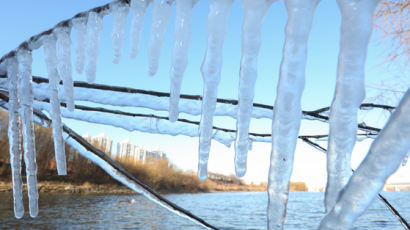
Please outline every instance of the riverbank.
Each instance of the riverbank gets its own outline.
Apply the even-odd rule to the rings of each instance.
[[[48,193],[71,194],[135,194],[135,192],[125,186],[113,184],[96,184],[87,182],[79,184],[79,183],[58,182],[54,181],[39,181],[38,184],[38,189],[39,193]],[[252,191],[266,191],[266,187],[254,185],[227,185],[217,184],[213,189],[206,192],[229,192]],[[0,192],[12,192],[12,183],[0,181]],[[179,193],[179,191],[162,191],[162,193]],[[24,194],[27,190],[25,183],[23,187]]]

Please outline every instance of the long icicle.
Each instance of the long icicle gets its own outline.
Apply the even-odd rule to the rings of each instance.
[[[289,191],[289,183],[293,166],[294,153],[298,136],[302,112],[301,109],[301,98],[304,87],[305,79],[305,70],[307,55],[307,44],[312,23],[316,7],[320,0],[284,0],[288,15],[285,32],[286,38],[283,50],[283,56],[280,70],[280,74],[275,105],[275,110],[272,123],[272,146],[268,182],[268,206],[267,210],[268,222],[268,229],[282,229],[286,214],[286,209]]]
[[[207,21],[207,30],[208,34],[206,54],[202,64],[201,69],[204,84],[202,106],[202,111],[199,132],[199,142],[198,165],[198,176],[201,181],[205,180],[207,176],[207,166],[210,150],[212,137],[213,117],[215,112],[218,89],[218,87],[221,77],[223,47],[229,15],[233,0],[211,0]]]
[[[23,143],[24,149],[24,157],[26,169],[26,175],[29,204],[30,217],[36,217],[38,214],[38,201],[37,178],[37,170],[36,157],[35,142],[33,120],[33,102],[32,73],[32,55],[30,50],[22,48],[17,51],[18,67],[18,89],[21,108],[20,108],[19,112],[22,122]]]
[[[12,174],[13,192],[14,207],[14,211],[15,217],[19,219],[23,217],[24,213],[24,209],[22,193],[21,163],[21,157],[20,128],[18,112],[18,108],[19,104],[18,99],[18,93],[17,89],[18,81],[18,64],[16,58],[12,58],[8,60],[8,68],[7,72],[8,78],[9,102],[8,101],[9,123],[8,129],[9,147],[10,161]]]
[[[130,58],[134,59],[137,55],[138,53],[139,47],[142,31],[146,9],[151,1],[152,0],[131,0],[130,4],[130,8],[132,15],[131,23],[130,42]]]
[[[164,40],[165,34],[167,28],[171,13],[171,6],[174,0],[153,0],[152,20],[151,24],[150,33],[150,37],[148,49],[149,75],[151,76],[155,75],[158,69],[160,56]]]
[[[372,144],[366,157],[355,172],[344,189],[332,210],[328,214],[322,221],[319,228],[323,230],[332,229],[348,229],[357,217],[361,215],[368,207],[383,187],[388,177],[395,172],[410,148],[410,121],[409,117],[410,111],[410,88],[409,88],[400,103],[398,107],[393,113],[386,125],[377,138]]]
[[[49,89],[51,110],[50,113],[52,120],[53,125],[52,126],[53,132],[54,148],[58,175],[67,175],[66,164],[65,148],[62,133],[62,126],[60,104],[58,85],[60,80],[60,77],[57,69],[56,46],[56,40],[52,33],[50,36],[44,37],[43,43],[45,60],[49,81]]]
[[[178,109],[180,94],[184,73],[186,69],[188,63],[189,45],[190,47],[191,33],[190,23],[192,16],[192,11],[194,6],[198,0],[175,0],[176,14],[175,19],[174,42],[173,51],[171,64],[170,75],[170,94],[169,113],[169,117],[170,121],[175,122],[178,118],[179,113]]]
[[[60,74],[63,81],[64,91],[64,98],[67,104],[67,108],[71,111],[74,110],[74,101],[73,82],[72,75],[71,52],[71,42],[70,35],[71,27],[61,27],[56,29],[57,45],[57,50],[58,70]]]
[[[240,177],[244,176],[246,172],[247,156],[249,145],[249,141],[248,137],[250,122],[253,106],[254,88],[257,76],[257,60],[261,44],[261,39],[262,27],[265,16],[273,0],[261,0],[257,1],[253,0],[242,0],[242,4],[244,8],[244,19],[242,27],[242,53],[240,71],[238,107],[237,121],[236,125],[237,129],[237,135],[235,143],[235,168],[236,176]]]
[[[121,55],[121,51],[123,44],[124,38],[125,26],[128,14],[129,9],[129,5],[119,1],[117,2],[113,2],[110,6],[113,12],[114,19],[113,28],[111,36],[113,44],[114,54],[113,62],[114,64],[118,64],[120,60]]]
[[[325,208],[328,212],[334,205],[342,188],[345,186],[351,175],[351,154],[356,141],[357,125],[357,113],[360,105],[365,96],[364,81],[364,67],[366,56],[368,43],[372,30],[372,22],[373,12],[379,0],[365,0],[361,1],[341,0],[337,0],[342,16],[341,35],[340,47],[338,65],[336,89],[330,112],[329,127],[329,137],[327,159],[327,184],[325,192]]]
[[[88,31],[87,36],[88,34],[87,47],[87,51],[88,57],[86,69],[87,82],[92,83],[95,81],[96,77],[96,68],[98,56],[99,55],[100,37],[103,27],[103,23],[102,16],[98,14],[100,13],[94,12],[93,11],[88,14],[88,22],[87,20]]]

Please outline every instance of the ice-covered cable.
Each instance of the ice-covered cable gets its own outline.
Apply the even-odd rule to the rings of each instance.
[[[27,188],[29,201],[29,211],[31,217],[36,217],[38,214],[38,201],[37,178],[37,169],[36,158],[35,141],[33,121],[33,96],[32,79],[32,56],[31,51],[24,49],[20,49],[17,51],[18,69],[18,88],[20,107],[19,112],[22,122],[22,131],[24,152],[24,156],[26,171]]]
[[[57,49],[58,71],[63,82],[64,88],[64,98],[67,104],[67,108],[72,111],[74,108],[73,82],[72,75],[71,52],[71,43],[70,34],[71,28],[67,27],[61,27],[54,30],[57,38]]]
[[[294,153],[298,136],[302,112],[301,109],[301,98],[304,87],[305,77],[305,70],[307,55],[307,43],[316,7],[320,0],[284,0],[288,16],[285,32],[286,38],[284,45],[275,105],[275,111],[272,123],[272,146],[268,179],[268,206],[267,210],[268,222],[268,229],[282,229],[286,215],[286,210],[289,191],[289,183],[293,166]]]
[[[213,118],[216,108],[216,104],[218,88],[221,76],[223,47],[229,15],[233,0],[211,0],[209,10],[207,21],[207,28],[208,36],[206,53],[201,68],[204,86],[203,92],[202,109],[199,131],[198,171],[198,176],[200,180],[205,180],[207,176],[207,164],[210,151],[212,136]]]
[[[113,56],[113,62],[114,64],[118,64],[120,60],[121,54],[121,50],[123,45],[124,37],[125,26],[128,14],[129,9],[129,5],[118,1],[119,2],[115,2],[111,3],[110,7],[112,10],[114,18],[113,28],[111,36],[113,44],[113,48],[114,52]]]
[[[192,16],[192,11],[194,6],[198,0],[175,0],[176,15],[175,16],[174,42],[170,73],[170,92],[169,115],[169,120],[175,122],[178,118],[178,107],[183,77],[188,63],[189,45],[190,47],[191,33],[190,23]]]
[[[246,172],[247,156],[249,147],[248,138],[249,129],[253,105],[254,89],[257,76],[257,60],[261,44],[261,39],[262,27],[265,16],[273,0],[261,0],[257,1],[253,0],[242,0],[242,4],[244,8],[244,19],[242,27],[242,53],[240,69],[238,108],[237,121],[236,125],[237,129],[237,135],[235,143],[235,171],[237,176],[240,177],[244,176]]]
[[[130,8],[132,16],[131,22],[130,43],[130,58],[134,59],[137,55],[138,53],[139,47],[142,31],[146,9],[149,4],[152,0],[131,0],[130,4]]]
[[[98,156],[94,153],[88,150],[76,140],[72,138],[67,134],[64,134],[68,144],[72,147],[79,152],[79,154],[95,163],[105,171],[112,177],[137,193],[143,195],[148,199],[165,208],[171,212],[179,216],[186,218],[203,227],[213,229],[217,229],[200,219],[196,218],[188,212],[183,212],[175,207],[175,205],[171,205],[170,202],[159,198],[149,191],[144,187],[132,180],[119,170],[115,168],[105,160]]]
[[[59,90],[58,86],[60,79],[59,73],[57,69],[56,44],[56,40],[53,34],[44,37],[43,42],[45,61],[49,79],[49,90],[51,110],[50,113],[52,121],[52,128],[53,132],[54,148],[58,175],[67,175],[66,167],[66,163],[65,150],[64,142],[62,136],[62,126],[60,104],[59,94]]]
[[[160,134],[165,134],[174,136],[179,135],[183,135],[191,137],[198,137],[198,125],[181,122],[171,122],[165,119],[160,119],[153,117],[139,117],[137,116],[133,117],[94,111],[85,111],[77,109],[71,112],[64,108],[62,108],[62,117],[94,123],[109,125],[122,128],[128,131],[137,131]],[[226,132],[217,130],[213,130],[212,138],[228,147],[230,146],[235,137],[235,134],[231,132]],[[34,105],[36,109],[50,111],[50,106],[48,103],[36,101]],[[267,142],[270,138],[262,138],[254,137],[256,141],[263,141]]]
[[[410,114],[410,88],[404,96],[396,110],[394,111],[386,125],[377,138],[372,144],[366,157],[351,178],[341,194],[333,208],[321,222],[319,229],[323,230],[332,229],[348,229],[357,217],[361,215],[368,207],[383,187],[388,177],[395,172],[406,155],[410,148],[410,120],[408,115]]]
[[[83,17],[79,17],[81,18],[74,18],[72,22],[76,37],[76,45],[75,49],[76,57],[75,63],[76,71],[78,74],[82,74],[84,69],[85,61],[85,49],[86,45],[87,25],[87,18]]]
[[[150,76],[155,75],[158,69],[160,56],[164,40],[165,34],[167,28],[171,13],[171,6],[174,0],[153,0],[152,19],[150,31],[150,38],[148,48],[148,57],[149,69],[148,71]]]
[[[18,84],[18,64],[15,57],[8,60],[7,72],[8,78],[8,83],[9,99],[8,103],[9,121],[8,130],[9,148],[10,162],[12,174],[13,193],[14,207],[14,214],[16,218],[22,218],[24,214],[24,209],[22,193],[21,163],[21,154],[22,154],[20,146],[20,128],[18,112],[18,107],[19,107],[17,86]]]
[[[96,77],[96,68],[98,56],[99,55],[100,37],[103,27],[103,23],[102,16],[98,13],[93,11],[89,12],[87,24],[88,28],[87,33],[87,62],[86,71],[87,81],[91,83],[95,81]]]
[[[327,212],[333,207],[341,190],[345,186],[351,175],[351,167],[350,163],[351,155],[356,139],[357,127],[357,113],[360,105],[365,96],[364,77],[364,67],[367,51],[368,42],[372,31],[372,22],[373,12],[379,0],[364,0],[360,1],[342,0],[337,0],[338,5],[342,15],[341,34],[336,87],[334,98],[331,106],[329,124],[329,137],[327,159],[327,183],[325,193],[325,208]]]

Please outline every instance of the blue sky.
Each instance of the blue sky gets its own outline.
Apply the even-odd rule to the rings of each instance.
[[[129,59],[129,32],[130,18],[128,18],[127,26],[120,64],[116,65],[112,64],[112,45],[111,41],[112,15],[104,17],[104,28],[101,39],[100,54],[97,65],[97,83],[125,86],[150,90],[169,91],[169,72],[172,52],[174,11],[168,27],[160,61],[158,73],[153,77],[148,77],[147,52],[151,14],[151,6],[147,11],[138,57],[134,60]],[[306,75],[306,83],[302,101],[302,109],[311,110],[330,105],[335,86],[337,59],[339,46],[339,35],[340,15],[335,1],[321,1],[317,8],[309,42]],[[42,1],[15,0],[3,2],[0,11],[0,26],[2,33],[0,37],[0,55],[7,53],[29,37],[53,26],[62,20],[69,18],[79,12],[110,2],[106,0],[92,0],[82,1],[78,0]],[[282,0],[272,4],[265,20],[262,35],[262,45],[258,62],[259,75],[256,85],[255,102],[273,105],[275,97],[287,15]],[[94,136],[104,131],[116,141],[129,137],[137,144],[164,149],[177,166],[184,169],[196,170],[198,138],[174,137],[126,131],[116,128],[66,120],[64,121],[81,134],[88,133]],[[241,52],[241,28],[243,17],[242,1],[236,0],[232,5],[224,49],[222,77],[219,89],[219,98],[236,99],[238,94],[238,81]],[[192,38],[189,61],[182,87],[182,94],[202,94],[202,80],[200,69],[206,47],[206,23],[209,1],[202,0],[194,7],[192,23]],[[312,184],[323,184],[325,170],[324,155],[303,144],[298,142],[297,155],[293,180],[301,180],[319,177],[316,181],[311,179]],[[375,34],[370,44],[366,68],[366,84],[378,84],[381,80],[389,78],[394,74],[379,64],[385,60],[386,45],[381,42],[380,35]],[[270,144],[254,144],[254,149],[250,153],[247,180],[261,181],[266,179],[270,148]],[[233,151],[213,141],[209,170],[229,174],[233,173]],[[33,75],[47,76],[43,56],[43,49],[34,50]],[[321,134],[327,132],[327,125],[319,125],[315,122],[305,122],[300,132]],[[270,133],[270,121],[266,119],[254,120],[251,124],[251,131]],[[214,124],[235,128],[235,120],[228,118],[218,118]],[[354,151],[360,152],[359,160],[367,150],[368,142]],[[85,81],[85,76],[74,74],[73,79]],[[175,143],[182,143],[185,148],[175,147]],[[71,37],[75,46],[75,36]],[[74,48],[71,56],[75,58]],[[200,117],[194,117],[196,121]]]

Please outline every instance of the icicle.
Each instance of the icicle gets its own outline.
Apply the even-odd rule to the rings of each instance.
[[[131,33],[130,39],[131,43],[130,48],[131,49],[130,54],[130,58],[134,59],[137,55],[139,48],[139,46],[141,35],[146,9],[149,4],[152,0],[131,0],[130,4],[130,8],[132,13],[131,30],[130,35]]]
[[[150,39],[148,49],[149,74],[152,76],[156,74],[158,67],[159,63],[159,59],[164,40],[166,29],[170,18],[171,12],[171,6],[174,0],[153,0],[152,23],[151,21]]]
[[[37,167],[36,160],[35,141],[33,121],[33,98],[32,77],[32,73],[31,69],[32,61],[31,51],[25,49],[21,49],[17,51],[18,69],[18,87],[17,92],[19,93],[20,107],[19,113],[22,121],[22,129],[24,152],[24,157],[26,169],[27,188],[28,192],[30,217],[36,217],[38,214],[38,201],[37,178]]]
[[[329,127],[329,137],[327,159],[327,184],[325,194],[325,207],[326,211],[330,210],[336,202],[339,192],[345,186],[351,175],[351,167],[350,163],[351,155],[356,139],[357,127],[357,113],[360,105],[365,96],[364,81],[364,67],[366,56],[368,43],[372,29],[372,20],[373,12],[379,0],[365,0],[361,1],[341,0],[337,0],[342,15],[341,36],[338,66],[336,89],[330,112]]]
[[[88,23],[87,21],[88,28],[88,36],[87,47],[88,61],[86,70],[87,80],[89,83],[93,83],[95,81],[96,77],[96,66],[99,53],[100,37],[103,28],[103,24],[102,17],[97,13],[92,11],[88,15]]]
[[[86,22],[87,22],[86,18],[77,18],[72,21],[76,36],[76,42],[77,44],[75,49],[76,53],[76,63],[75,61],[76,66],[76,70],[78,74],[82,74],[84,68],[85,58],[86,37],[87,33],[87,26]]]
[[[70,32],[71,28],[67,27],[63,27],[61,28],[57,28],[55,32],[57,39],[57,50],[58,70],[60,74],[63,81],[64,89],[64,97],[67,104],[67,108],[71,111],[74,110],[74,101],[73,82],[72,75],[71,52],[71,45]]]
[[[8,59],[8,72],[7,70],[8,79],[9,101],[8,100],[9,122],[8,131],[10,160],[12,175],[13,190],[14,206],[14,213],[16,218],[22,218],[24,214],[24,208],[22,194],[21,162],[21,155],[22,153],[20,147],[21,146],[20,139],[20,128],[18,112],[18,93],[17,89],[18,79],[18,64],[16,58]]]
[[[113,44],[114,52],[113,64],[118,64],[120,60],[121,55],[121,51],[123,44],[125,27],[126,21],[128,14],[129,8],[128,4],[127,4],[120,2],[113,2],[110,6],[110,7],[113,11],[114,20],[112,33],[111,36]]]
[[[398,107],[392,115],[386,125],[372,144],[366,157],[353,175],[341,194],[334,207],[322,221],[320,225],[319,229],[349,229],[354,220],[363,213],[372,202],[384,185],[388,177],[395,172],[410,148],[410,120],[408,114],[410,114],[410,90],[408,90],[401,101]]]
[[[262,0],[258,1],[252,0],[242,0],[245,13],[242,29],[242,54],[240,72],[238,112],[237,119],[237,135],[235,143],[235,171],[237,176],[240,177],[244,176],[246,172],[246,163],[248,148],[248,137],[250,121],[253,106],[254,88],[257,76],[257,60],[261,43],[262,24],[266,14],[273,0]]]
[[[407,154],[403,160],[402,163],[402,167],[406,166],[410,155],[410,150],[408,150]]]
[[[305,78],[305,70],[307,55],[307,43],[316,7],[320,0],[284,0],[288,15],[287,25],[285,30],[286,38],[284,45],[275,105],[275,110],[272,123],[272,145],[268,183],[268,229],[282,229],[286,214],[286,209],[289,190],[289,183],[293,166],[294,153],[299,130],[302,112],[301,109],[301,98],[304,86]]]
[[[201,120],[199,130],[199,142],[198,165],[198,176],[201,181],[205,180],[207,176],[207,164],[211,145],[212,135],[213,117],[215,112],[218,86],[221,78],[222,60],[222,54],[229,14],[233,0],[211,0],[207,21],[207,30],[208,34],[206,54],[202,64],[201,69],[204,84]]]
[[[171,84],[170,85],[170,92],[169,115],[169,121],[175,122],[178,118],[178,107],[181,88],[184,73],[186,69],[188,62],[188,58],[191,35],[190,23],[192,15],[192,10],[194,6],[198,0],[175,0],[176,10],[175,24],[174,41],[174,45],[171,64],[170,77]]]
[[[49,81],[49,89],[51,110],[50,113],[52,120],[53,135],[55,155],[56,159],[57,171],[59,175],[66,175],[66,164],[65,149],[64,142],[62,136],[62,126],[60,106],[60,102],[58,94],[58,87],[60,79],[59,74],[57,70],[56,51],[56,41],[54,35],[49,35],[45,37],[43,43],[45,60]]]

